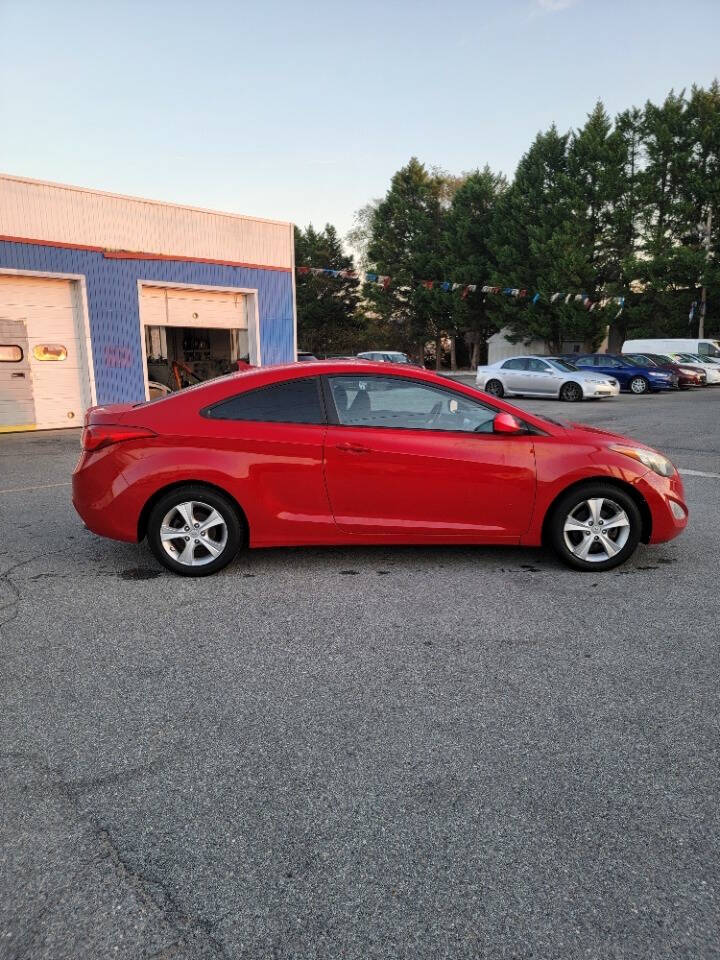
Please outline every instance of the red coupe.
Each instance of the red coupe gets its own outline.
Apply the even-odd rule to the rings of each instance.
[[[73,476],[73,503],[90,531],[130,543],[146,538],[157,559],[177,574],[197,576],[213,573],[229,563],[241,547],[372,544],[551,544],[566,563],[578,569],[596,571],[614,567],[630,557],[639,542],[659,543],[677,536],[686,525],[688,513],[681,479],[669,459],[641,443],[581,424],[558,423],[427,371],[367,361],[337,360],[253,370],[216,379],[147,403],[95,407],[88,411],[82,438],[83,451]]]

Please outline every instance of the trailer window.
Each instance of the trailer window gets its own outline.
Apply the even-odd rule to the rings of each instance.
[[[700,342],[698,346],[698,353],[701,355],[720,356],[720,352],[714,344],[704,342]]]
[[[23,357],[23,350],[19,345],[9,344],[0,344],[0,362],[17,363],[22,361]]]

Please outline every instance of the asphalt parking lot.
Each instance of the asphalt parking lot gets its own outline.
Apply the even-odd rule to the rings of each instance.
[[[85,530],[70,504],[68,479],[79,451],[77,430],[0,437],[0,597],[2,836],[0,859],[0,958],[25,958],[254,958],[720,958],[719,710],[718,705],[720,442],[720,387],[699,392],[571,405],[521,400],[518,405],[626,433],[660,448],[683,470],[691,516],[685,536],[661,547],[641,547],[628,565],[602,575],[572,573],[544,551],[466,548],[251,551],[214,578],[186,581],[159,570],[146,548],[101,540]]]

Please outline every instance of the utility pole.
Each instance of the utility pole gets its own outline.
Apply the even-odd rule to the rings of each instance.
[[[704,327],[707,299],[707,289],[706,284],[707,266],[710,260],[711,250],[712,210],[712,204],[708,209],[707,219],[705,225],[701,227],[704,234],[703,243],[706,249],[705,266],[701,295],[699,315],[698,336],[699,340],[704,337]]]

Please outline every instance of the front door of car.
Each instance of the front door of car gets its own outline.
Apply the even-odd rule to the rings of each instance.
[[[324,464],[328,493],[335,521],[343,531],[364,536],[388,536],[406,540],[457,539],[506,542],[519,538],[529,527],[535,496],[535,464],[533,439],[530,434],[506,435],[491,432],[496,409],[456,391],[398,376],[345,375],[326,378],[326,396],[330,420],[326,436]]]
[[[554,395],[558,393],[557,372],[546,362],[537,358],[527,358],[528,368],[527,378],[531,386],[532,392],[543,395]]]

